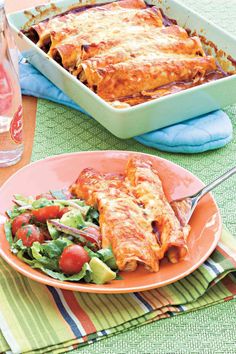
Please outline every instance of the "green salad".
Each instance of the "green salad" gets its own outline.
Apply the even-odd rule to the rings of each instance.
[[[33,268],[39,269],[51,277],[63,281],[71,281],[76,282],[80,281],[88,283],[103,284],[119,278],[118,271],[114,255],[110,248],[105,249],[101,248],[101,237],[98,220],[100,215],[97,210],[87,205],[82,200],[72,198],[67,191],[60,191],[50,192],[33,197],[27,197],[20,195],[14,195],[14,205],[12,209],[5,211],[10,219],[4,224],[6,237],[10,245],[11,251],[20,259],[29,265]]]

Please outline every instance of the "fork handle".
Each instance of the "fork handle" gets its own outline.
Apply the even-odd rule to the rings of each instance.
[[[198,200],[217,186],[230,177],[236,173],[236,166],[231,169],[206,186],[201,189],[200,191],[195,194],[195,196]]]

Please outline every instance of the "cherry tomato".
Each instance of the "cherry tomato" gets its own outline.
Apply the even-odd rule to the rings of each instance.
[[[29,224],[32,217],[32,215],[28,213],[24,213],[20,215],[19,215],[13,219],[12,224],[12,234],[15,235],[18,229],[22,226]]]
[[[36,198],[36,200],[43,198],[50,200],[55,200],[55,199],[51,193],[49,192],[45,193],[43,193],[38,195],[34,198]]]
[[[35,218],[38,222],[45,223],[47,219],[51,219],[58,218],[58,214],[60,210],[60,207],[56,205],[50,205],[38,209],[32,210],[32,213]]]
[[[24,246],[29,247],[31,247],[33,243],[37,241],[37,242],[42,243],[44,242],[44,236],[40,229],[37,226],[33,225],[27,225],[23,226],[17,230],[16,235],[17,239],[21,239]]]
[[[69,207],[63,207],[65,208],[61,208],[58,213],[57,218],[60,218],[71,209],[67,208]]]
[[[71,275],[80,272],[82,268],[85,263],[90,261],[90,258],[87,252],[83,247],[79,245],[74,244],[66,247],[63,251],[60,257],[59,262],[59,266],[63,273]]]
[[[96,228],[92,226],[87,226],[89,227],[82,228],[81,231],[86,233],[86,236],[83,236],[87,239],[86,240],[92,243],[100,244],[102,239],[101,234],[99,230],[99,228]]]

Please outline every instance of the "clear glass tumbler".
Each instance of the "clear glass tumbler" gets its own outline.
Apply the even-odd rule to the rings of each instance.
[[[15,55],[17,52],[17,48],[14,43],[12,35],[8,24],[4,6],[4,2],[0,0],[0,167],[4,167],[12,165],[16,163],[21,159],[23,151],[23,122],[22,99],[19,81],[18,68]]]

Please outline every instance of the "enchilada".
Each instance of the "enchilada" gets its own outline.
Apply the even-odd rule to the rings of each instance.
[[[159,270],[159,263],[166,255],[172,263],[176,263],[184,258],[187,252],[187,238],[190,231],[190,226],[181,226],[180,222],[177,218],[166,197],[163,189],[162,184],[157,172],[153,167],[151,161],[135,156],[128,161],[124,175],[108,174],[102,174],[98,171],[88,168],[83,170],[76,181],[70,188],[70,192],[78,198],[85,200],[87,204],[97,208],[99,212],[99,222],[102,238],[102,248],[111,247],[116,259],[117,267],[122,271],[134,271],[141,262],[149,271],[156,272]]]
[[[227,75],[217,64],[213,56],[205,54],[198,36],[190,36],[187,31],[179,26],[172,20],[167,20],[164,14],[155,6],[147,6],[143,0],[123,0],[103,5],[72,9],[64,14],[59,15],[35,25],[25,34],[50,56],[102,98],[114,106],[123,107],[140,103],[210,81],[223,77]]]

